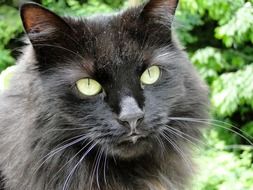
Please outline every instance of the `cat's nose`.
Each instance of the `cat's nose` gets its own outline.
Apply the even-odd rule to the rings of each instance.
[[[120,122],[121,123],[125,126],[129,127],[131,131],[135,133],[137,126],[143,121],[144,117],[144,113],[138,105],[136,101],[131,97],[126,97],[121,103],[121,111],[118,118]]]
[[[144,117],[144,112],[143,112],[140,110],[133,110],[133,112],[129,113],[124,113],[120,115],[119,119],[121,122],[122,123],[126,126],[130,127],[131,130],[135,130],[139,124],[143,121]]]

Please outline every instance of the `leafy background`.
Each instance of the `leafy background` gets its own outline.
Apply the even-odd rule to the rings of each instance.
[[[253,150],[250,141],[253,135],[253,29],[253,0],[181,0],[176,19],[175,27],[179,37],[186,49],[192,61],[202,76],[210,87],[210,97],[212,105],[212,110],[213,120],[201,121],[210,123],[211,129],[206,134],[206,143],[197,152],[196,158],[198,163],[200,163],[200,171],[199,176],[193,184],[192,190],[248,190],[253,189]],[[20,1],[16,0],[0,0],[0,72],[9,66],[13,65],[19,53],[18,49],[22,44],[19,39],[22,35],[22,27],[19,17],[18,8]],[[62,15],[72,15],[79,16],[88,15],[99,12],[110,12],[139,2],[136,0],[131,0],[127,1],[119,0],[42,0],[38,2]]]

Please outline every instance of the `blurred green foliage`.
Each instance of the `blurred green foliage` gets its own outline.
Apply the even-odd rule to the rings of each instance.
[[[209,140],[209,145],[205,151],[200,151],[197,161],[200,166],[200,171],[198,179],[193,186],[193,190],[251,190],[253,183],[252,181],[253,177],[252,150],[251,146],[232,145],[228,146],[224,142],[219,140],[218,137],[217,131],[213,130],[208,134]],[[240,154],[236,154],[232,151],[233,149],[240,150]],[[212,149],[208,148],[210,146],[214,147]]]
[[[6,47],[10,41],[10,40],[14,38],[22,31],[21,24],[18,13],[16,9],[12,7],[4,5],[1,5],[0,8],[0,71],[4,69],[14,63],[14,60],[12,56],[11,55],[11,50],[7,49],[6,48]]]
[[[186,47],[193,62],[210,87],[210,97],[212,105],[212,113],[216,119],[226,122],[228,124],[213,122],[212,126],[214,130],[210,131],[207,136],[209,142],[205,152],[202,151],[198,162],[202,163],[202,172],[193,189],[214,190],[249,190],[253,188],[253,180],[252,147],[248,141],[252,140],[253,132],[253,50],[252,41],[253,9],[252,5],[253,1],[237,0],[181,0],[181,5],[178,12],[177,23],[179,37]]]
[[[209,131],[206,138],[208,141],[204,152],[199,152],[198,162],[202,164],[202,169],[198,179],[193,186],[193,190],[248,190],[253,189],[253,182],[252,147],[247,139],[252,140],[253,132],[253,29],[253,0],[180,0],[180,5],[177,14],[176,22],[175,26],[179,37],[189,54],[192,61],[199,71],[210,87],[210,97],[212,105],[212,115],[218,120],[226,122],[214,122],[211,125],[213,129]],[[0,71],[14,63],[13,45],[20,36],[22,29],[17,7],[17,1],[3,0],[0,3]],[[42,4],[62,15],[73,15],[78,16],[89,15],[99,12],[107,13],[127,6],[127,1],[120,0],[41,0]]]
[[[51,0],[42,0],[42,4],[46,6],[51,8],[51,10],[53,10],[62,15],[86,16],[99,12],[104,13],[108,13],[116,10],[122,7],[123,6],[125,1],[121,0],[80,0],[82,1],[74,0],[57,0],[59,1]]]

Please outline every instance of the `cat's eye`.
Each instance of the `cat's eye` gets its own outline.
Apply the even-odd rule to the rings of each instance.
[[[150,85],[155,83],[159,79],[160,75],[161,72],[159,67],[157,66],[152,66],[150,67],[144,71],[144,72],[141,77],[141,81],[143,84]]]
[[[78,88],[79,92],[86,96],[93,96],[99,94],[101,92],[102,88],[101,86],[97,81],[90,78],[83,78],[85,79],[81,79],[76,82],[77,90]]]

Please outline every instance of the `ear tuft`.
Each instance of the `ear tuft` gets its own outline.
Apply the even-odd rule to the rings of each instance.
[[[43,33],[52,30],[62,29],[68,27],[68,26],[64,20],[60,17],[54,13],[38,4],[34,3],[26,3],[21,6],[20,11],[21,16],[23,24],[25,30],[28,35],[31,33]]]
[[[146,5],[143,10],[143,13],[146,15],[153,15],[151,16],[160,15],[158,16],[164,15],[162,16],[166,15],[171,14],[169,15],[174,15],[178,4],[178,0],[150,0]]]

